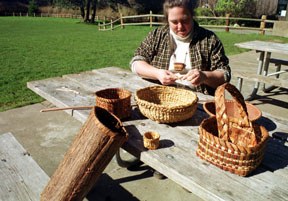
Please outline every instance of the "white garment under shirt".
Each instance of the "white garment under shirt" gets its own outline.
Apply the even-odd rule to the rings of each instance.
[[[170,33],[174,39],[177,47],[176,48],[175,52],[172,55],[170,59],[169,68],[169,70],[173,71],[174,69],[174,64],[175,62],[180,63],[184,63],[186,66],[184,71],[180,73],[187,73],[187,71],[191,69],[190,54],[189,47],[191,40],[179,40],[179,36],[178,38],[175,33],[171,30],[170,29]]]

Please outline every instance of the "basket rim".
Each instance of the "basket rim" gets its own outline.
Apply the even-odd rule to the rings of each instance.
[[[100,98],[100,99],[113,101],[114,100],[123,100],[131,97],[132,95],[131,91],[128,90],[123,88],[104,88],[106,89],[99,90],[95,92],[95,94],[96,98]],[[127,94],[128,95],[122,98],[108,98],[110,99],[100,96],[99,95],[99,94],[105,92],[109,91],[110,90],[111,90],[123,92]]]
[[[248,106],[255,108],[255,112],[256,110],[258,114],[256,115],[255,116],[255,117],[250,119],[250,117],[249,120],[251,121],[255,121],[262,117],[262,111],[257,107],[251,103],[250,103],[247,101],[245,101],[246,107],[247,105]],[[214,114],[208,109],[208,105],[213,104],[215,105],[215,101],[213,100],[208,101],[203,103],[203,108],[208,115],[211,116],[216,116],[216,114]],[[230,99],[226,99],[225,102],[237,102],[234,100]],[[249,117],[249,116],[248,107],[247,107],[248,117]]]
[[[136,101],[141,105],[144,105],[152,107],[152,106],[156,107],[160,109],[165,109],[170,110],[177,109],[181,109],[185,108],[190,107],[198,102],[198,98],[196,93],[192,91],[186,89],[171,87],[173,86],[151,86],[143,88],[137,90],[135,96]],[[144,100],[138,97],[138,94],[141,92],[145,91],[155,88],[159,88],[171,90],[176,91],[176,90],[180,91],[184,91],[189,93],[195,98],[193,99],[187,103],[179,105],[172,105],[174,106],[164,105],[158,104]]]

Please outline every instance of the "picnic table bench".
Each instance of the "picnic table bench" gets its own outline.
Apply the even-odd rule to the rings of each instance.
[[[140,78],[129,71],[116,67],[109,67],[100,69],[41,80],[28,82],[27,87],[58,107],[87,106],[95,105],[95,92],[107,88],[124,88],[131,91],[133,95],[131,99],[133,107],[131,117],[123,122],[123,123],[129,135],[128,141],[121,147],[132,155],[138,158],[147,165],[153,168],[196,195],[205,200],[288,200],[288,150],[287,143],[288,119],[279,119],[266,113],[257,122],[266,127],[271,137],[268,142],[267,149],[262,164],[252,174],[247,177],[241,177],[222,170],[202,160],[196,156],[196,152],[198,140],[198,128],[203,119],[209,117],[203,110],[202,103],[214,99],[213,97],[197,93],[199,100],[197,111],[192,118],[182,122],[170,124],[160,124],[144,117],[139,111],[135,103],[134,97],[136,90],[156,84]],[[160,135],[160,148],[156,150],[148,150],[144,148],[142,134],[147,131],[157,131]],[[65,110],[84,124],[90,112],[89,110]]]
[[[12,133],[5,133],[0,135],[0,201],[40,201],[40,195],[45,186],[49,182],[49,177],[39,166],[33,159],[30,155],[15,138]]]

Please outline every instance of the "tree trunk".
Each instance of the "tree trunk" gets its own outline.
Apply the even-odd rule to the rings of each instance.
[[[81,0],[80,3],[80,10],[82,19],[85,20],[85,13],[84,2],[83,1],[85,0]]]
[[[87,0],[86,9],[86,15],[84,21],[85,22],[89,22],[90,20],[90,12],[91,0]]]
[[[49,182],[41,194],[41,201],[70,201],[83,200],[95,184],[98,179],[117,151],[127,139],[128,135],[120,120],[106,110],[99,107],[94,107],[82,128],[75,138]]]
[[[92,0],[92,12],[91,19],[91,23],[95,23],[96,11],[97,4],[97,0]]]

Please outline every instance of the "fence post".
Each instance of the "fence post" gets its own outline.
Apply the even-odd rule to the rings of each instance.
[[[230,14],[226,14],[225,26],[226,24],[225,31],[228,32],[229,32],[230,21],[229,16],[230,18]]]
[[[111,30],[113,30],[113,22],[111,18],[110,23],[111,23],[110,27],[111,25]]]
[[[260,26],[260,30],[259,34],[264,35],[265,33],[265,28],[267,16],[266,15],[262,15],[261,20]]]
[[[106,16],[104,16],[103,25],[103,30],[107,29],[106,28]]]
[[[124,27],[123,19],[122,14],[121,12],[120,14],[120,22],[122,30]]]
[[[150,9],[150,28],[152,28],[153,19],[152,18],[152,11]]]

